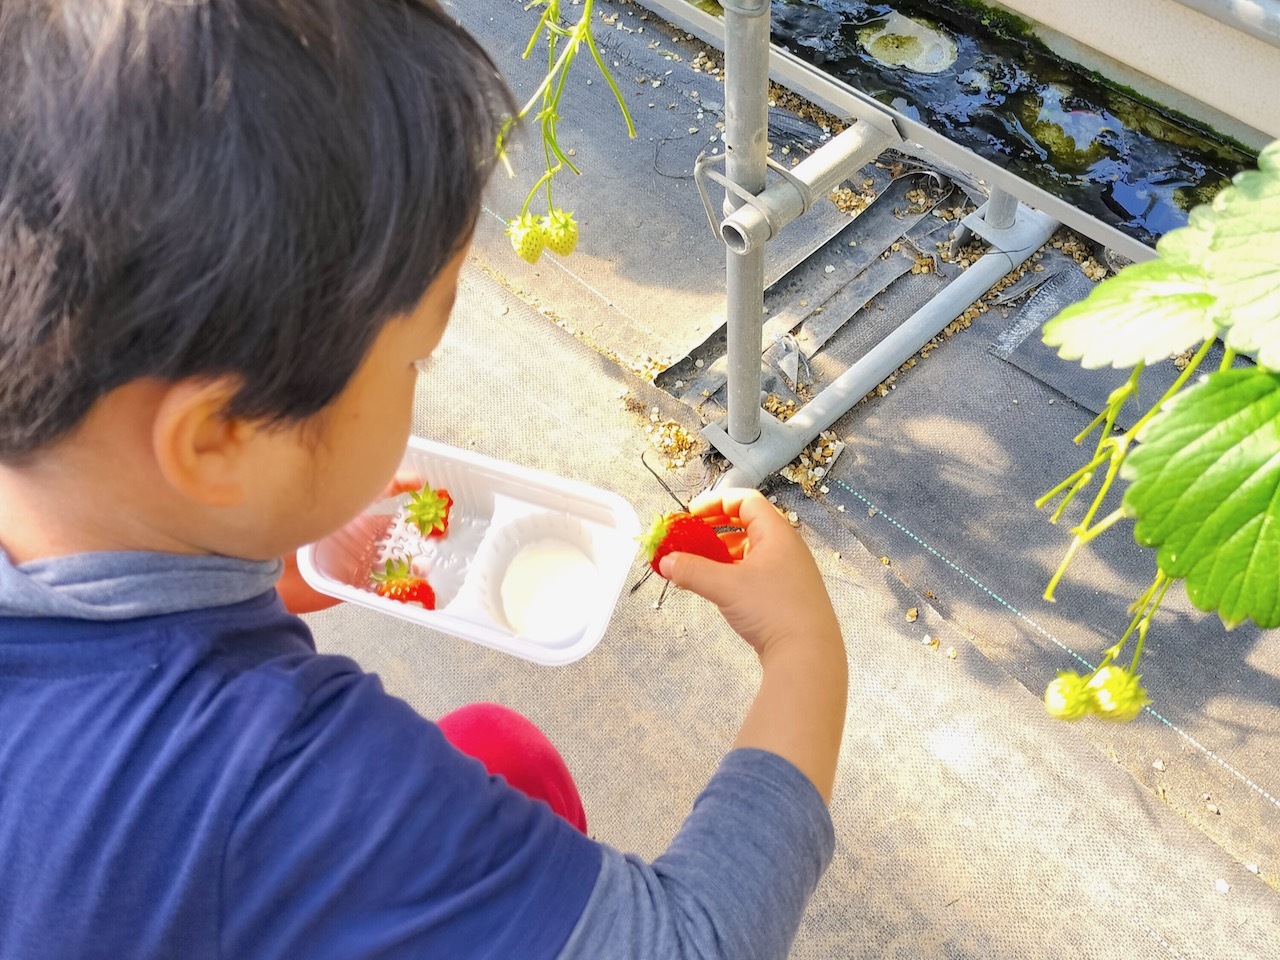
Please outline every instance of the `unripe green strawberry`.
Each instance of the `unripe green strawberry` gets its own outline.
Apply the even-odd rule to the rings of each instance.
[[[537,262],[546,243],[546,236],[540,221],[527,211],[519,217],[508,221],[506,232],[516,253],[523,259],[532,264]]]
[[[1092,692],[1088,687],[1086,680],[1074,672],[1060,672],[1057,678],[1049,683],[1044,695],[1044,700],[1047,711],[1056,718],[1069,721],[1076,720],[1096,709],[1096,703]]]
[[[661,574],[659,566],[661,560],[666,554],[674,552],[695,554],[718,562],[731,563],[732,558],[726,545],[715,532],[715,528],[701,518],[686,512],[657,517],[649,531],[640,540],[644,553],[655,573]]]
[[[546,249],[560,256],[569,256],[576,247],[579,237],[579,228],[571,213],[558,208],[542,219],[541,224],[544,232]]]
[[[1088,687],[1092,692],[1096,706],[1096,712],[1104,719],[1119,722],[1126,722],[1135,718],[1150,701],[1145,690],[1140,684],[1140,678],[1121,667],[1105,666],[1098,670],[1088,682]]]

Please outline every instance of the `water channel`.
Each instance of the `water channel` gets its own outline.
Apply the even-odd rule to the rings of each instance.
[[[773,41],[830,74],[1146,243],[1185,223],[1190,208],[1211,198],[1234,174],[1255,164],[1254,155],[1186,118],[1149,103],[1054,55],[1011,17],[995,15],[965,0],[895,0],[891,3],[856,0],[772,0]],[[717,4],[698,2],[704,10]]]

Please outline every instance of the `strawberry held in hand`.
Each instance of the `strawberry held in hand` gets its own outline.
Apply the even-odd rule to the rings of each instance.
[[[410,560],[387,560],[385,571],[372,573],[371,580],[377,594],[388,599],[411,604],[418,604],[428,610],[434,610],[436,600],[434,591],[427,580],[414,574],[411,569]]]
[[[405,509],[406,521],[418,529],[426,537],[444,537],[448,531],[450,513],[453,501],[447,489],[434,490],[428,485],[424,485],[421,490],[414,492]]]
[[[728,547],[716,533],[715,528],[699,517],[687,512],[681,512],[658,517],[648,532],[640,540],[644,552],[654,572],[661,574],[659,567],[661,559],[669,553],[689,553],[722,563],[731,563],[732,559]]]

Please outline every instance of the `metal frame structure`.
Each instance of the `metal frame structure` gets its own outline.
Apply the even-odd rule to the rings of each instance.
[[[725,243],[727,288],[728,417],[703,429],[705,437],[734,465],[721,481],[722,486],[759,486],[767,476],[791,462],[818,436],[1009,272],[1037,250],[1062,222],[1134,261],[1149,259],[1154,252],[1127,235],[815,69],[770,44],[770,0],[722,0],[723,22],[682,0],[643,0],[645,6],[725,51],[725,128],[723,157],[701,158],[695,171],[712,226]],[[990,242],[991,250],[784,423],[761,408],[764,301],[764,250],[767,240],[890,146],[909,154],[926,153],[963,169],[990,187],[989,200],[960,228]],[[790,171],[768,161],[768,82],[771,74],[791,89],[855,123]],[[706,189],[708,180],[724,187],[723,219],[718,222]],[[723,161],[723,177],[711,168]],[[777,174],[772,185],[767,181],[770,168]]]

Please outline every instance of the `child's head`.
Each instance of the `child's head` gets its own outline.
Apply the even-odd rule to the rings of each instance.
[[[218,424],[305,439],[320,458],[341,397],[363,368],[394,348],[430,351],[442,330],[462,254],[475,224],[500,125],[512,109],[506,89],[483,50],[430,0],[5,0],[0,6],[0,467],[18,471],[90,430],[111,429],[112,404],[140,402],[189,431]],[[181,455],[157,450],[158,474],[183,487]],[[401,409],[384,411],[396,431],[408,429],[408,398]],[[203,424],[181,419],[201,403],[218,414]],[[212,437],[188,437],[187,447],[209,447]]]

